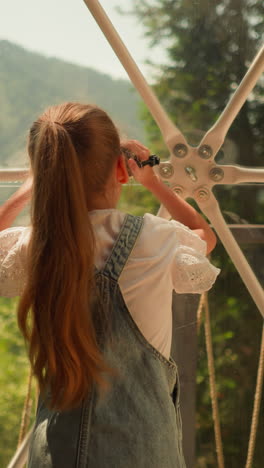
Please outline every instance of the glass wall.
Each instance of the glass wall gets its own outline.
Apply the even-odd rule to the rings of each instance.
[[[217,119],[238,86],[260,46],[264,36],[263,3],[251,0],[194,1],[176,0],[135,2],[135,14],[152,41],[152,57],[155,62],[155,44],[166,51],[150,78],[164,107],[192,145],[197,145],[204,134]],[[113,79],[89,74],[87,70],[46,58],[18,48],[13,44],[0,41],[0,52],[4,66],[0,76],[0,83],[5,94],[5,126],[0,127],[1,155],[0,168],[26,167],[26,134],[30,124],[47,105],[66,100],[90,100],[91,87],[97,103],[108,110],[118,125],[122,122],[122,133],[140,139],[165,160],[170,157],[155,123],[127,82],[113,83]],[[229,468],[238,468],[246,465],[260,353],[263,318],[219,239],[217,245],[210,259],[222,271],[208,298],[212,338],[217,400],[225,466]],[[208,357],[204,327],[206,321],[204,308],[197,319],[200,297],[185,296],[175,298],[174,311],[174,339],[173,348],[182,379],[183,421],[187,467],[209,468],[218,466],[210,392],[210,378],[213,369],[208,370]],[[16,448],[29,371],[22,340],[16,326],[15,312],[17,300],[0,298],[0,356],[1,360],[0,383],[0,465],[5,466]],[[238,185],[217,185],[213,191],[220,205],[224,218],[261,285],[264,279],[264,184],[249,183]],[[261,76],[256,86],[228,131],[226,140],[216,156],[216,163],[225,166],[229,164],[263,168],[264,146],[264,80]],[[148,212],[157,213],[158,202],[137,184],[131,183],[124,187],[119,209],[139,215]],[[258,423],[252,464],[246,467],[262,468],[264,464],[264,400],[262,395],[257,417]],[[11,195],[19,184],[0,183],[1,204]],[[26,225],[30,222],[27,208],[13,224]],[[32,409],[29,419],[33,421],[34,407],[34,390],[28,404]],[[107,96],[99,93],[99,87],[108,89]],[[19,86],[19,75],[23,73],[23,88]]]

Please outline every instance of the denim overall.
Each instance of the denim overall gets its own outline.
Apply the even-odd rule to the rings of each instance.
[[[105,339],[103,348],[105,358],[110,367],[116,370],[116,374],[110,377],[111,387],[101,396],[95,387],[79,408],[63,412],[50,411],[45,405],[44,400],[40,398],[36,417],[36,421],[31,443],[28,468],[185,468],[182,447],[181,422],[179,407],[179,385],[176,364],[159,353],[144,337],[133,320],[126,306],[118,284],[118,279],[134,246],[143,222],[142,218],[127,215],[111,254],[103,269],[96,274],[96,282],[106,315],[111,323],[110,339]]]

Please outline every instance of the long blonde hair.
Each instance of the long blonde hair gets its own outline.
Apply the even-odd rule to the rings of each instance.
[[[88,214],[89,202],[99,193],[103,193],[111,170],[120,152],[120,142],[118,133],[112,121],[104,111],[94,106],[71,103],[49,108],[33,125],[30,132],[28,149],[34,178],[32,205],[32,231],[28,254],[28,273],[26,286],[20,300],[18,311],[18,322],[27,342],[30,361],[41,391],[49,390],[51,395],[50,406],[57,409],[62,410],[77,406],[87,395],[93,382],[102,386],[104,382],[102,374],[108,370],[97,341],[96,331],[92,315],[90,301],[93,286],[95,241],[92,227]]]

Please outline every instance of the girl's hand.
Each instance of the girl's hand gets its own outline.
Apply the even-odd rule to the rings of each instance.
[[[154,171],[152,167],[147,165],[141,168],[139,168],[136,162],[133,158],[129,158],[127,162],[132,174],[136,181],[140,183],[144,186],[149,189],[159,180]],[[140,142],[136,140],[128,140],[121,143],[121,145],[136,155],[138,159],[143,161],[148,159],[150,155],[150,150]]]

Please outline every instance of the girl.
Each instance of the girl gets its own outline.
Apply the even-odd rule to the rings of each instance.
[[[179,385],[176,365],[170,357],[172,323],[171,306],[173,289],[179,293],[200,293],[211,288],[218,273],[205,257],[215,246],[215,236],[206,222],[196,211],[161,182],[149,166],[139,167],[132,158],[127,162],[135,179],[149,189],[168,210],[174,220],[169,221],[147,214],[142,218],[124,214],[116,209],[122,187],[128,180],[128,170],[117,130],[107,114],[96,106],[67,103],[49,109],[34,123],[30,131],[28,147],[32,173],[32,222],[30,228],[7,228],[30,197],[31,179],[0,209],[0,247],[0,294],[7,296],[21,295],[18,311],[18,323],[27,343],[30,362],[41,391],[29,456],[29,468],[150,468],[181,468],[185,466],[181,443],[181,424],[179,410]],[[121,143],[141,160],[149,159],[149,150],[136,140]]]

